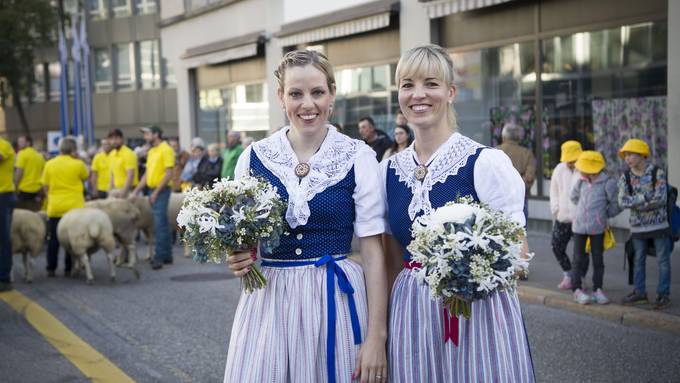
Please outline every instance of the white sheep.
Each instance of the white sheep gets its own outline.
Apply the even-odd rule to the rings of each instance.
[[[90,263],[90,256],[100,249],[104,250],[109,264],[111,281],[115,281],[116,275],[114,260],[115,241],[112,223],[107,214],[98,209],[85,207],[71,210],[62,217],[57,227],[57,238],[66,251],[72,255],[74,262],[73,276],[76,276],[84,265],[88,284],[92,284],[93,278]]]
[[[130,201],[126,199],[105,199],[90,201],[85,204],[85,207],[97,208],[105,212],[108,216],[113,226],[114,236],[121,246],[128,250],[128,262],[125,267],[130,268],[134,268],[136,261],[136,247],[137,225],[141,215],[139,209]],[[120,253],[116,261],[116,265],[119,266],[124,262]]]
[[[12,218],[11,233],[12,254],[20,253],[22,256],[22,261],[24,269],[24,280],[28,283],[33,282],[32,263],[32,258],[36,258],[41,252],[44,246],[46,231],[46,217],[42,214],[23,209],[14,209]]]

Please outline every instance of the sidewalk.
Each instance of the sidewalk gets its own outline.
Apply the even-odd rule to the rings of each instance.
[[[531,263],[529,280],[520,283],[519,294],[521,299],[527,302],[561,308],[607,319],[628,325],[646,327],[680,333],[680,253],[677,246],[671,258],[672,271],[671,282],[671,306],[661,311],[652,310],[652,305],[646,305],[631,307],[620,305],[621,299],[634,289],[628,283],[628,269],[624,270],[624,252],[623,243],[617,243],[617,247],[605,253],[604,289],[612,303],[604,306],[592,304],[584,306],[578,305],[572,300],[572,292],[556,289],[562,277],[562,272],[552,252],[550,234],[541,232],[529,232],[529,247],[535,256]],[[657,258],[647,257],[647,293],[651,302],[655,299],[658,277]],[[592,265],[585,280],[588,288],[592,289]],[[567,253],[572,254],[571,242]]]

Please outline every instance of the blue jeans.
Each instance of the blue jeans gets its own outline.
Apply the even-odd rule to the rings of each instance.
[[[155,202],[151,204],[154,219],[155,241],[155,255],[154,260],[157,262],[161,262],[165,260],[172,260],[172,247],[169,224],[167,215],[169,200],[171,192],[169,188],[166,187],[159,193]]]
[[[671,272],[670,253],[670,238],[666,237],[653,238],[659,270],[659,281],[657,291],[657,295],[668,295],[670,292]],[[646,294],[646,261],[647,239],[633,239],[633,244],[635,251],[634,281],[635,291],[639,294]]]
[[[11,225],[13,210],[16,203],[16,197],[14,192],[9,192],[5,193],[0,193],[0,282],[10,282],[10,277],[12,266],[11,233]]]

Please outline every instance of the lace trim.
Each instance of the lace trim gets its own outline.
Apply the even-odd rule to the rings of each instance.
[[[449,176],[456,175],[460,169],[466,165],[469,157],[484,146],[458,133],[454,133],[434,154],[426,175],[422,182],[418,181],[415,177],[415,169],[419,165],[413,144],[405,150],[394,156],[390,162],[390,168],[394,169],[399,181],[406,184],[412,192],[412,198],[408,209],[409,219],[414,220],[417,214],[422,211],[428,215],[432,210],[429,194],[435,184],[444,182]]]
[[[336,131],[335,127],[327,124],[328,133],[318,152],[314,154],[309,161],[310,169],[308,175],[300,180],[295,174],[294,168],[299,162],[288,140],[286,135],[291,127],[286,127],[268,138],[254,144],[253,149],[264,166],[272,172],[285,186],[289,196],[286,214],[286,219],[292,229],[306,224],[311,213],[308,203],[315,196],[344,179],[347,174],[354,164],[358,155],[370,149],[366,144],[361,141],[350,138]]]

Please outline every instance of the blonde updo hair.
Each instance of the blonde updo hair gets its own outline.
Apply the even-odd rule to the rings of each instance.
[[[329,91],[333,92],[336,84],[333,69],[327,57],[322,53],[310,50],[297,50],[286,53],[281,60],[278,67],[274,72],[276,78],[280,89],[283,90],[285,82],[285,69],[292,67],[300,67],[308,65],[312,65],[323,73],[326,78]]]
[[[402,55],[397,65],[395,73],[395,81],[398,87],[403,78],[428,77],[433,77],[439,79],[449,86],[455,85],[454,80],[454,71],[453,62],[450,56],[442,47],[432,44],[428,44],[410,49]],[[449,125],[454,131],[457,130],[457,123],[455,110],[451,102],[448,105],[448,119]]]

